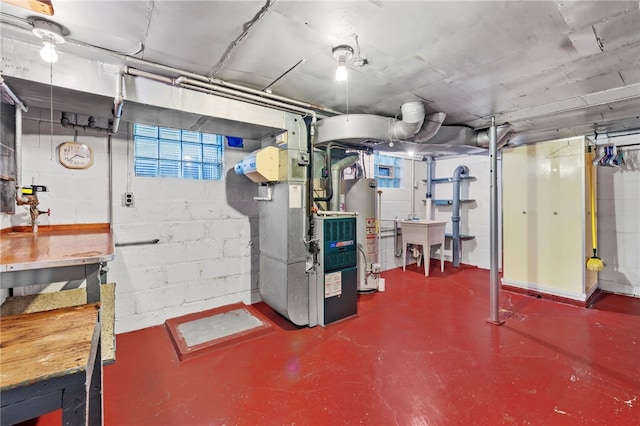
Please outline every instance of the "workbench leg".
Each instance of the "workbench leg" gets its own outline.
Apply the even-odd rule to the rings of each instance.
[[[86,425],[87,395],[85,385],[86,384],[82,383],[81,384],[69,387],[64,389],[62,399],[62,426],[75,426]]]
[[[92,426],[103,425],[103,419],[102,415],[103,409],[102,386],[102,366],[100,337],[99,337],[97,348],[96,357],[91,375],[90,385],[88,391],[88,424]],[[98,322],[97,327],[101,327],[101,323]]]
[[[100,290],[100,264],[91,264],[85,266],[86,287],[87,293],[87,303],[93,303],[101,301]]]

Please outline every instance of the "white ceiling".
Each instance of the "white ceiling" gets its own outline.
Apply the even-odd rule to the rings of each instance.
[[[446,112],[446,125],[462,125],[478,129],[487,127],[492,114],[499,124],[508,122],[523,141],[592,133],[596,125],[600,132],[640,128],[640,10],[638,1],[447,1],[229,1],[95,1],[53,0],[55,14],[49,18],[2,2],[2,38],[40,43],[27,32],[30,18],[45,18],[64,26],[69,42],[59,47],[62,61],[66,53],[114,62],[114,56],[97,49],[82,47],[83,43],[152,62],[262,90],[269,86],[273,93],[345,112],[398,116],[400,105],[408,101],[423,100],[429,112]],[[332,46],[348,44],[357,49],[356,36],[362,57],[369,63],[361,68],[351,63],[348,85],[334,81],[336,62],[332,56]],[[303,59],[301,65],[282,75]]]

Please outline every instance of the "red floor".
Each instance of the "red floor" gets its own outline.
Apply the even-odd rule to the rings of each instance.
[[[501,291],[501,306],[506,322],[501,327],[485,323],[489,315],[488,289],[489,271],[465,267],[456,270],[448,263],[444,275],[434,266],[428,279],[414,266],[385,272],[387,292],[360,296],[357,317],[322,328],[296,328],[278,319],[277,332],[180,363],[164,327],[155,327],[117,336],[117,362],[104,369],[105,421],[107,425],[435,425],[493,425],[506,424],[539,425],[640,425],[640,299],[605,294],[592,310]],[[259,309],[274,316],[263,304]],[[47,418],[60,422],[56,415]]]

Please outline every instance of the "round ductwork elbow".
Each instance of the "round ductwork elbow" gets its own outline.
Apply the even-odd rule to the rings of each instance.
[[[402,105],[401,109],[402,115],[402,120],[394,122],[392,132],[392,138],[404,140],[415,135],[421,129],[425,116],[425,110],[423,102],[409,102]]]

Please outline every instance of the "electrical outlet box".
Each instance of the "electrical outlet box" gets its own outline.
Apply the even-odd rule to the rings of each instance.
[[[132,192],[125,192],[123,195],[123,205],[126,207],[132,207],[134,204],[134,196]]]
[[[299,152],[298,155],[297,161],[299,166],[308,166],[310,162],[309,154],[306,152]]]

